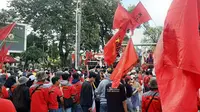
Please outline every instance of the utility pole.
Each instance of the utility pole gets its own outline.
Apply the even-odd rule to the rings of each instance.
[[[81,0],[77,0],[76,16],[76,40],[75,55],[75,68],[78,69],[79,68],[80,54],[80,45],[81,31]]]

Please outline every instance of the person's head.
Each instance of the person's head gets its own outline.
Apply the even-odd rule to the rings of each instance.
[[[44,82],[48,77],[48,75],[43,71],[41,71],[37,73],[36,76],[38,82]]]
[[[24,76],[23,76],[21,77],[20,77],[18,81],[19,83],[19,85],[24,85],[30,80]]]
[[[150,89],[153,90],[157,90],[158,88],[157,82],[155,77],[152,77],[149,84],[150,85]]]
[[[131,84],[131,80],[132,80],[131,76],[126,76],[125,79],[125,83],[127,84]]]
[[[59,79],[61,78],[58,77],[53,77],[51,80],[53,84],[54,85],[59,86],[60,82]]]
[[[77,71],[78,76],[81,77],[82,76],[82,72],[81,71]]]
[[[79,79],[80,74],[76,73],[73,74],[73,79]]]
[[[4,85],[6,88],[12,88],[10,87],[16,83],[16,77],[12,76],[9,76]]]
[[[64,72],[62,75],[62,79],[65,80],[69,80],[70,76],[72,76],[68,73]]]
[[[108,68],[107,71],[108,74],[112,74],[113,70],[112,68]]]
[[[94,72],[90,72],[89,75],[89,80],[91,83],[95,82],[95,80],[97,76],[98,75]]]
[[[135,75],[131,75],[132,82],[134,83],[135,82],[137,77]]]
[[[6,82],[6,75],[0,75],[0,83],[3,84]]]

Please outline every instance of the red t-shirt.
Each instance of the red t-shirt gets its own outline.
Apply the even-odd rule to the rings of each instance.
[[[37,111],[42,112],[48,112],[48,96],[50,85],[48,84],[46,84],[39,82],[31,86],[30,90],[31,102],[31,111],[29,112],[39,112]],[[32,93],[35,89],[39,84],[44,84],[38,88],[33,94]],[[32,94],[32,97],[31,95]]]
[[[5,86],[2,86],[2,93],[0,93],[0,98],[8,99],[9,98],[9,94],[8,91],[7,91]]]
[[[142,112],[147,112],[145,111],[152,112],[162,112],[161,103],[159,95],[159,93],[157,93],[154,97],[154,99],[153,96],[155,93],[155,92],[159,92],[157,91],[150,91],[145,93],[144,93],[142,97]],[[150,105],[149,104],[150,102],[153,97],[153,100],[152,101]],[[149,109],[148,106],[148,104],[149,106]],[[147,111],[147,107],[148,109]]]
[[[74,100],[75,98],[74,103],[75,103],[79,104],[80,102],[80,97],[82,85],[82,82],[78,81],[80,82],[78,82],[75,84],[73,84],[74,90],[73,88],[74,92],[73,92],[75,95],[75,97]]]
[[[0,105],[1,109],[0,107],[0,112],[16,112],[15,108],[12,102],[8,100],[0,98]]]
[[[138,80],[140,84],[141,86],[142,84],[143,77],[142,74],[138,74]]]
[[[83,77],[81,77],[80,80],[82,82],[84,82],[85,81]]]
[[[67,99],[70,98],[70,97],[75,95],[75,89],[72,85],[68,85],[66,86],[62,86],[63,97]]]
[[[62,97],[62,93],[59,87],[53,85],[49,90],[49,109],[58,109],[59,107],[58,98]]]

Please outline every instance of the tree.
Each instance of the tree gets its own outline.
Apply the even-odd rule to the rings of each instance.
[[[26,62],[24,63],[28,64],[29,60],[31,62],[41,63],[42,59],[44,59],[46,56],[44,52],[42,52],[42,49],[35,47],[37,46],[32,46],[30,47],[26,50],[26,51],[21,54],[22,60]]]
[[[4,9],[0,10],[0,23],[12,22],[15,21],[16,18],[18,17],[16,13],[13,9],[7,10]]]
[[[161,26],[153,27],[150,26],[149,23],[145,23],[144,25],[145,31],[143,33],[145,37],[143,38],[141,42],[144,43],[157,43],[158,40],[160,36],[162,31],[162,27]]]
[[[98,35],[102,38],[98,39],[101,40],[101,44],[104,48],[104,41],[112,36],[112,26],[114,14],[117,7],[117,1],[115,0],[84,0],[83,3],[83,15],[85,15],[85,19],[88,21],[90,21],[92,25],[96,24],[96,26],[94,26],[94,29],[98,29]]]
[[[66,66],[68,64],[67,61],[69,54],[74,50],[75,38],[75,18],[76,0],[12,0],[10,5],[12,10],[14,10],[18,15],[20,21],[27,24],[30,24],[34,30],[36,32],[42,36],[44,40],[48,40],[47,42],[54,40],[58,40],[58,48],[62,66]],[[81,49],[91,50],[93,48],[97,51],[100,44],[100,39],[103,46],[104,44],[104,38],[108,38],[111,33],[113,16],[117,5],[117,2],[114,0],[84,0],[82,4],[82,24]],[[101,40],[99,37],[100,34]]]
[[[75,5],[74,0],[13,0],[10,5],[12,6],[10,7],[17,11],[23,23],[29,24],[32,26],[33,30],[39,34],[44,38],[46,38],[46,40],[51,40],[55,38],[59,41],[58,47],[59,49],[59,55],[62,61],[61,62],[62,67],[67,65],[67,58],[70,52],[74,47],[75,39],[75,11]]]

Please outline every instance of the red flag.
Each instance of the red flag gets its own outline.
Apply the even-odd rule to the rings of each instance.
[[[107,64],[110,65],[114,63],[117,56],[120,48],[121,48],[121,45],[123,41],[124,37],[126,33],[126,29],[128,24],[127,20],[126,23],[125,21],[121,29],[111,38],[105,46],[104,49],[104,59]]]
[[[127,74],[137,63],[138,57],[133,44],[132,39],[130,39],[127,46],[126,47],[126,48],[118,64],[117,63],[117,67],[114,70],[110,78],[111,78],[112,82],[113,80],[112,86],[113,88],[117,88],[119,86],[120,80],[123,76]]]
[[[132,32],[136,27],[137,27],[142,24],[150,20],[151,20],[151,18],[149,14],[141,2],[139,2],[130,15],[131,17],[131,24],[130,22],[128,29],[129,27]]]
[[[118,6],[115,12],[113,23],[113,29],[117,29],[121,27],[125,21],[129,20],[130,18],[130,16],[127,10],[120,4],[118,4]]]
[[[4,59],[4,62],[7,63],[13,63],[17,61],[11,56],[10,55],[6,55]]]
[[[6,26],[0,29],[0,40],[4,40],[6,37],[7,39],[7,37],[10,33],[16,24],[17,23],[13,23],[11,24]]]
[[[198,17],[200,16],[198,11],[199,9],[198,5],[197,0],[174,0],[168,12],[165,23],[164,28],[163,34],[160,39],[157,45],[155,53],[155,66],[157,79],[162,106],[163,112],[197,112],[197,91],[200,86],[199,79],[200,81],[200,65],[198,52],[200,52],[199,28],[199,21]]]
[[[9,47],[5,47],[7,46],[4,44],[1,49],[0,54],[0,62],[4,63],[6,55],[7,55],[9,48],[10,50],[10,45]]]

